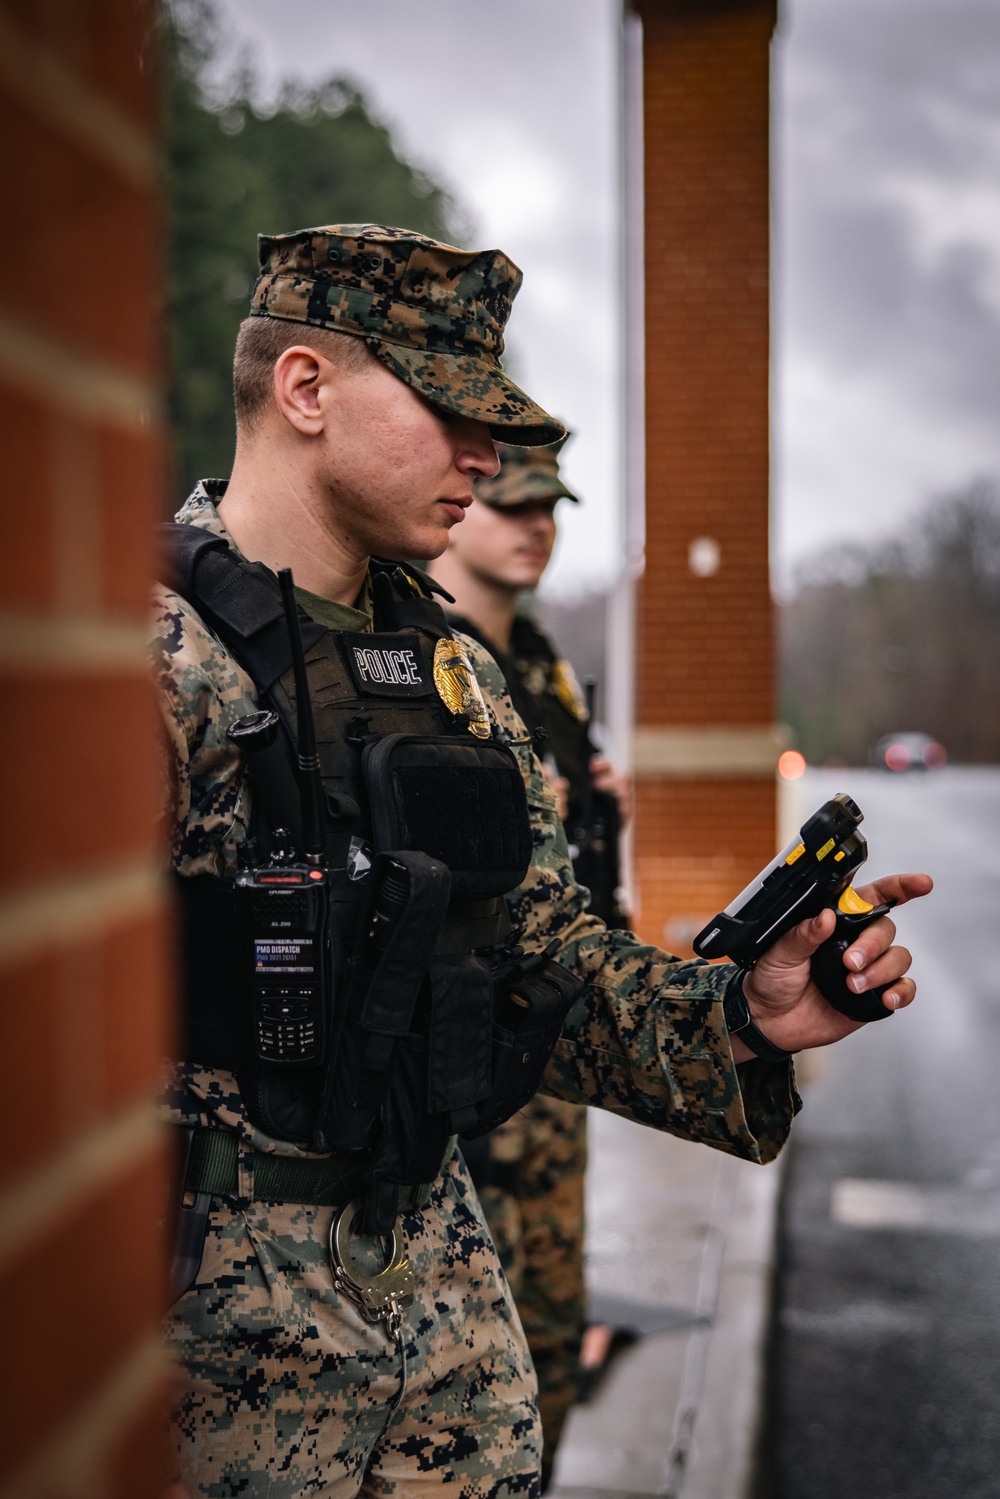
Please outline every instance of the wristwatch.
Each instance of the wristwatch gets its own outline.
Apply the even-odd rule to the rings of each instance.
[[[743,981],[748,970],[741,968],[734,974],[727,987],[723,1001],[723,1013],[728,1032],[732,1035],[738,1035],[742,1042],[761,1059],[773,1061],[783,1061],[789,1059],[794,1053],[779,1048],[767,1039],[753,1022],[743,990]]]

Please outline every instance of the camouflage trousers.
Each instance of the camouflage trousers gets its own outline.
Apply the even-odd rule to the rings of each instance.
[[[416,1280],[415,1302],[403,1318],[406,1387],[400,1401],[401,1358],[382,1324],[371,1324],[334,1292],[327,1245],[333,1209],[292,1204],[215,1205],[198,1281],[173,1307],[168,1322],[168,1342],[180,1365],[180,1394],[172,1417],[181,1478],[194,1499],[345,1499],[349,1496],[446,1496],[457,1499],[535,1499],[539,1491],[540,1435],[535,1381],[518,1317],[473,1189],[460,1159],[454,1158],[437,1182],[428,1209],[405,1212],[400,1218]]]
[[[584,1192],[587,1157],[587,1108],[538,1094],[531,1102],[490,1136],[490,1154],[503,1173],[505,1185],[486,1185],[481,1192],[482,1204],[516,1302],[537,1374],[544,1441],[543,1475],[547,1482],[561,1432],[578,1392],[580,1350],[586,1315],[584,1260]]]

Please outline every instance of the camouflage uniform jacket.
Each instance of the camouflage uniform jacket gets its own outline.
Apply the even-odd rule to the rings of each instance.
[[[624,932],[610,931],[586,910],[587,892],[575,883],[556,803],[514,710],[499,667],[480,645],[466,638],[467,650],[481,687],[496,740],[510,745],[522,766],[532,823],[533,858],[525,883],[508,898],[512,920],[526,946],[539,949],[556,936],[562,940],[561,959],[585,982],[545,1074],[543,1091],[570,1101],[600,1106],[648,1125],[763,1163],[778,1154],[799,1105],[790,1062],[733,1064],[721,1003],[732,967],[676,959]],[[227,725],[258,708],[254,685],[185,600],[162,586],[155,590],[153,658],[172,764],[173,789],[171,863],[181,875],[234,873],[237,845],[248,836],[249,793],[238,755],[225,738]],[[233,1074],[184,1063],[176,1067],[170,1116],[178,1122],[230,1127],[260,1150],[293,1155],[308,1154],[298,1146],[268,1138],[248,1120]],[[201,526],[230,540],[214,505],[224,486],[211,482],[199,485],[177,515],[179,522]]]

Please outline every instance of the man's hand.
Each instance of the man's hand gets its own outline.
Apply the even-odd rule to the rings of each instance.
[[[616,771],[611,761],[601,756],[593,756],[588,764],[594,789],[612,795],[617,803],[621,828],[625,828],[631,819],[634,809],[634,796],[631,778],[627,775]]]
[[[744,978],[744,992],[753,1022],[773,1044],[790,1052],[830,1044],[861,1028],[863,1023],[850,1020],[828,1004],[810,977],[810,959],[819,946],[834,933],[836,913],[829,908],[813,919],[799,924],[774,944]],[[904,977],[912,959],[907,949],[894,945],[896,926],[887,915],[868,926],[844,954],[844,965],[851,975],[847,985],[857,993],[889,983],[883,1001],[889,1009],[900,1009],[911,1003],[917,990],[912,979]],[[895,906],[928,894],[934,885],[929,875],[918,873],[886,877],[859,888],[858,894],[873,905],[887,902]],[[734,1059],[741,1062],[753,1055],[735,1034],[732,1039]]]

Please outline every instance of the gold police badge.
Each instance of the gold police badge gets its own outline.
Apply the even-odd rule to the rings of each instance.
[[[553,692],[566,711],[580,723],[588,722],[588,716],[585,697],[572,665],[566,659],[557,659],[553,664],[551,672],[551,681]]]
[[[438,640],[435,649],[433,671],[434,683],[439,696],[451,713],[468,717],[468,730],[479,739],[491,738],[491,731],[486,706],[471,664],[461,644],[452,637]]]

